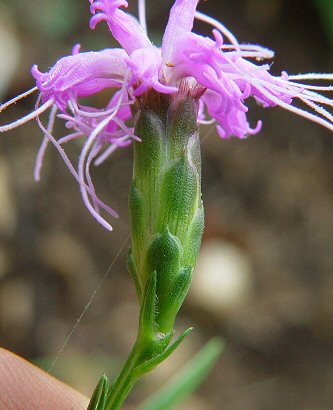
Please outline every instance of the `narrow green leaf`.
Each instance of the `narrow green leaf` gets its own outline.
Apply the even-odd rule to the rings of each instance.
[[[183,250],[184,248],[183,258],[182,262],[183,266],[195,266],[198,254],[200,249],[202,236],[204,228],[204,209],[201,203],[201,207],[198,207],[190,225],[187,232],[185,239],[183,243]]]
[[[152,396],[140,406],[138,410],[169,410],[178,404],[197,388],[207,375],[213,366],[215,364],[223,349],[223,343],[219,338],[214,338],[207,343],[199,352],[196,356],[189,361],[181,371],[179,371],[173,379],[159,391]]]
[[[140,277],[138,273],[133,253],[131,246],[128,251],[127,258],[127,265],[128,271],[134,281],[136,289],[139,302],[141,303],[142,298],[143,294],[143,285]]]
[[[155,270],[148,279],[146,283],[141,308],[139,320],[139,324],[138,341],[141,339],[152,340],[154,339],[155,329],[156,305],[156,281],[157,283],[156,274]]]
[[[168,347],[161,353],[155,356],[151,359],[146,361],[140,365],[135,368],[135,374],[137,378],[152,370],[153,369],[159,364],[168,358],[176,349],[191,332],[192,332],[193,328],[189,328],[181,335]]]
[[[158,294],[158,314],[156,318],[156,322],[160,331],[163,333],[170,332],[170,329],[173,329],[176,316],[188,292],[191,283],[193,268],[191,267],[185,267],[174,273],[173,278],[169,278],[169,285],[166,291]]]
[[[105,406],[107,393],[109,384],[108,379],[105,375],[102,375],[94,391],[89,403],[87,410],[104,410]]]

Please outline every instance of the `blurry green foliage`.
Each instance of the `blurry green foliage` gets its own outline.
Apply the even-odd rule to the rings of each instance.
[[[21,24],[32,32],[36,31],[40,34],[44,35],[46,39],[56,39],[61,40],[69,36],[81,22],[82,18],[83,4],[81,12],[80,4],[76,1],[60,0],[52,1],[34,0],[32,5],[27,6],[27,2],[24,0],[14,0],[10,7],[16,14],[16,16],[25,16],[22,20],[18,19]]]
[[[320,13],[325,29],[326,30],[331,47],[333,50],[333,0],[315,0],[315,3]]]
[[[223,349],[224,343],[218,338],[214,338],[209,341],[178,373],[164,386],[140,406],[138,410],[170,410],[179,404],[197,388],[207,376],[208,374],[216,363]]]

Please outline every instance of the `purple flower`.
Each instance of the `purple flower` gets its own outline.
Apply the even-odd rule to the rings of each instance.
[[[279,106],[333,130],[333,115],[323,107],[332,107],[333,101],[318,92],[333,91],[332,86],[320,86],[302,83],[314,80],[333,80],[333,74],[319,74],[289,75],[284,71],[279,77],[269,74],[270,65],[262,62],[271,59],[275,53],[258,45],[240,44],[231,32],[220,22],[196,10],[198,0],[176,0],[171,10],[161,47],[153,46],[146,33],[145,0],[139,0],[139,21],[121,8],[129,6],[126,0],[90,0],[92,17],[89,25],[93,29],[102,21],[106,22],[112,34],[122,47],[81,53],[79,44],[75,46],[71,55],[59,59],[49,72],[41,73],[36,66],[32,66],[32,74],[36,80],[37,86],[3,105],[0,110],[37,90],[40,92],[35,109],[32,113],[10,124],[0,127],[0,131],[7,131],[35,118],[44,134],[44,139],[37,156],[35,171],[36,180],[40,179],[40,172],[46,147],[50,141],[58,150],[70,171],[79,184],[84,202],[91,213],[104,227],[111,230],[111,226],[100,214],[100,208],[114,216],[118,215],[99,199],[95,192],[89,171],[90,163],[101,164],[116,148],[128,146],[133,139],[140,139],[133,133],[131,107],[135,100],[150,89],[169,94],[186,91],[199,100],[198,124],[214,123],[221,138],[237,137],[243,138],[260,131],[262,124],[260,120],[253,128],[248,123],[246,102],[251,96],[263,107]],[[94,95],[105,89],[113,89],[113,97],[104,109],[82,105],[80,98]],[[82,137],[85,141],[76,168],[72,165],[63,148],[64,143]],[[194,18],[203,21],[212,27],[212,37],[204,37],[192,32]],[[62,118],[70,132],[58,140],[51,135],[56,117]],[[39,118],[40,114],[50,109],[49,123],[45,128]],[[298,99],[308,110],[292,105]]]

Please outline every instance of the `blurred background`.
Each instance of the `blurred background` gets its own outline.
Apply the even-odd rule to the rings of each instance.
[[[328,131],[280,109],[258,110],[253,103],[251,122],[262,117],[264,125],[261,133],[246,140],[221,141],[214,131],[208,127],[201,129],[203,157],[203,195],[206,211],[206,227],[201,254],[192,288],[177,323],[177,332],[193,324],[195,330],[178,352],[137,386],[126,403],[127,409],[132,409],[166,380],[210,338],[219,335],[227,341],[225,351],[207,380],[195,394],[180,406],[177,410],[324,410],[333,408],[333,137]],[[105,370],[110,377],[116,374],[127,355],[135,338],[138,312],[135,291],[125,266],[129,230],[127,196],[131,178],[132,148],[117,151],[107,162],[93,171],[96,187],[102,198],[120,213],[120,219],[112,221],[114,232],[105,232],[92,218],[82,203],[78,187],[55,150],[48,150],[40,184],[35,184],[33,178],[34,159],[43,136],[34,121],[0,137],[0,344],[47,369],[59,355],[50,372],[89,396],[100,376]],[[0,102],[5,101],[33,86],[30,68],[36,62],[44,72],[61,56],[70,54],[73,44],[80,42],[84,51],[113,47],[115,43],[105,25],[101,25],[93,32],[89,30],[89,3],[82,0],[33,0],[28,3],[24,0],[0,1]],[[208,0],[199,4],[199,9],[219,19],[243,42],[259,43],[277,51],[272,72],[278,75],[283,69],[291,73],[333,71],[333,0],[244,0],[226,1]],[[172,0],[147,1],[149,34],[158,45]],[[35,100],[33,95],[0,115],[1,125],[32,111]],[[111,271],[63,351],[58,352],[113,261]],[[81,146],[74,143],[67,148],[75,160]],[[207,25],[195,24],[197,32],[209,34]],[[131,1],[129,10],[136,14],[136,1]],[[116,254],[125,246],[115,263]],[[61,137],[61,127],[55,132]]]

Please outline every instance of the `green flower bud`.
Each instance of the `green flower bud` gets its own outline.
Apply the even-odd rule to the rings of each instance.
[[[142,139],[142,143],[135,144],[134,157],[135,166],[134,168],[133,177],[138,189],[142,190],[147,196],[150,201],[154,199],[151,196],[156,189],[156,184],[158,181],[158,175],[163,163],[164,149],[165,141],[164,143],[165,134],[162,121],[150,108],[142,108],[141,111],[136,120],[136,133]],[[148,203],[149,207],[151,207],[152,203]]]
[[[132,266],[136,266],[136,270],[137,274],[142,271],[143,257],[144,255],[143,250],[146,246],[147,236],[146,228],[148,223],[147,219],[149,215],[148,216],[147,210],[148,206],[142,193],[135,185],[135,180],[133,180],[130,188],[129,197],[129,203],[130,215],[132,222],[132,245],[133,261],[131,264]],[[139,281],[142,285],[141,290],[142,292],[144,287],[143,285],[142,278],[135,281]]]
[[[134,141],[134,163],[133,180],[129,197],[129,204],[132,227],[132,251],[129,256],[129,266],[131,274],[135,280],[139,296],[143,293],[147,282],[151,276],[156,274],[156,322],[159,332],[166,334],[172,332],[176,315],[188,291],[201,241],[204,223],[204,214],[201,197],[201,174],[200,143],[197,130],[197,100],[189,95],[179,94],[175,96],[157,94],[155,91],[149,91],[139,102],[135,109],[135,132],[142,141]]]
[[[163,234],[157,234],[155,238],[152,242],[147,252],[147,256],[146,260],[145,269],[148,275],[155,271],[157,275],[157,296],[161,295],[169,291],[169,284],[173,276],[177,273],[180,268],[180,263],[182,252],[182,247],[177,237],[173,236],[167,229]]]
[[[184,149],[188,145],[189,137],[195,134],[198,134],[197,123],[197,104],[195,100],[189,97],[185,97],[182,95],[177,95],[171,102],[168,112],[168,119],[167,123],[168,127],[168,145],[170,152],[170,158],[178,158],[182,156]],[[200,147],[198,151],[200,152]]]
[[[197,256],[199,252],[201,244],[201,240],[204,228],[204,210],[202,204],[197,209],[188,228],[185,239],[183,243],[183,247],[184,251],[183,256],[183,262],[184,266],[190,266],[194,267],[196,262]]]
[[[164,171],[161,184],[160,195],[160,209],[158,223],[157,227],[160,232],[168,226],[171,232],[179,237],[180,240],[183,241],[189,226],[197,209],[201,194],[200,189],[200,179],[197,171],[189,159],[188,154],[188,145],[182,150],[184,151],[178,160],[172,160],[169,166]]]
[[[159,309],[156,321],[159,327],[160,332],[167,334],[173,327],[176,316],[188,292],[191,283],[193,268],[191,267],[184,267],[179,270],[172,278],[168,278],[169,280],[167,288],[165,292],[157,294],[159,305],[158,304]]]

